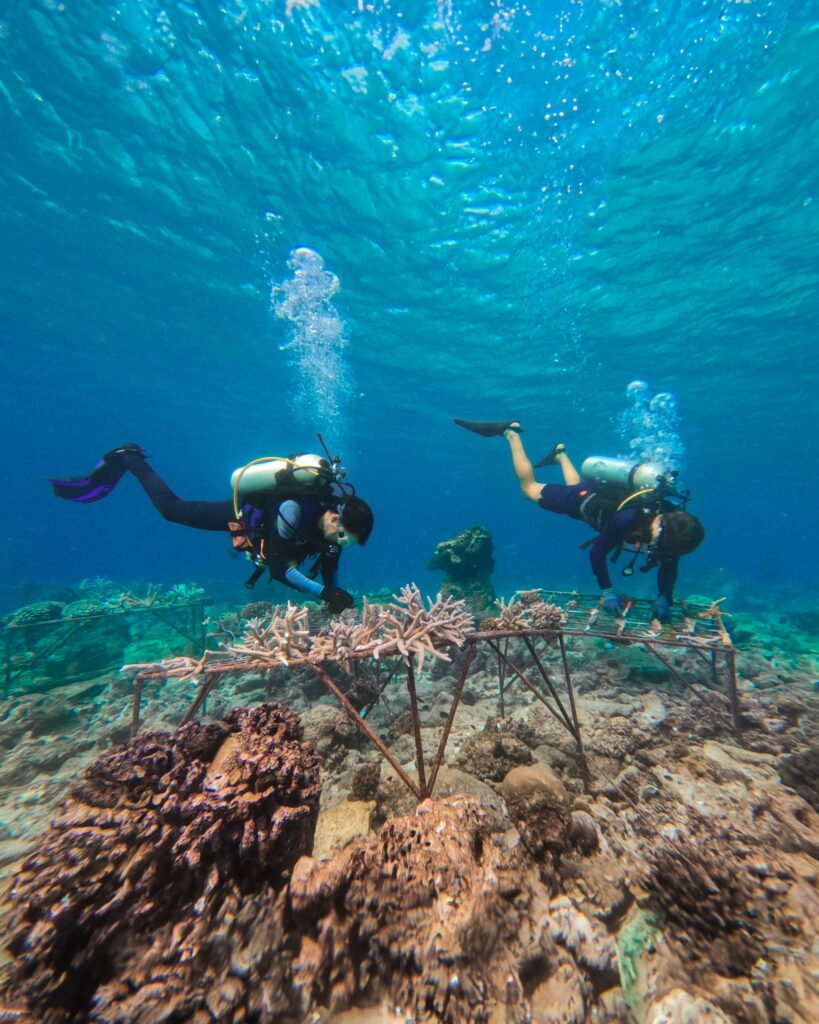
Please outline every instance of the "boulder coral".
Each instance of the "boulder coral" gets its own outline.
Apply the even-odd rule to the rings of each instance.
[[[443,595],[465,600],[473,611],[480,612],[490,607],[496,598],[491,578],[495,565],[493,554],[494,547],[491,536],[485,527],[476,525],[467,528],[454,538],[439,542],[427,568],[431,570],[441,570],[445,573],[441,591]]]
[[[283,891],[290,868],[311,847],[320,793],[319,763],[311,745],[303,741],[299,718],[282,706],[271,704],[231,711],[220,723],[192,723],[171,734],[147,733],[96,761],[62,806],[62,811],[10,888],[12,964],[1,994],[27,1019],[53,1024],[90,1020],[111,1021],[242,1019],[268,1019],[289,1007],[286,943],[282,941]]]

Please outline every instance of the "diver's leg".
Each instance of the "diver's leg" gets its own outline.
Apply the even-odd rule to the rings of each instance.
[[[535,502],[539,500],[543,485],[536,482],[532,465],[526,453],[518,431],[514,429],[507,429],[503,434],[509,445],[512,457],[513,467],[517,476],[521,491],[526,498]]]
[[[232,501],[187,501],[179,498],[143,458],[133,460],[127,467],[137,479],[155,507],[166,520],[197,529],[216,531],[227,531],[229,522],[235,519]]]
[[[581,482],[580,476],[564,449],[556,453],[555,460],[560,467],[564,481],[568,485],[575,485]]]

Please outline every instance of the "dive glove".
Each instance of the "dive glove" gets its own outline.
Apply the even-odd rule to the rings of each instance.
[[[622,600],[612,588],[607,588],[602,591],[603,603],[605,610],[616,616],[622,615],[624,608]]]
[[[322,590],[320,596],[321,600],[326,603],[331,614],[336,614],[354,606],[354,599],[352,595],[344,589],[332,586],[325,586]]]
[[[661,623],[668,623],[671,618],[671,603],[668,597],[663,596],[659,596],[654,603],[652,610],[652,617],[656,619]]]

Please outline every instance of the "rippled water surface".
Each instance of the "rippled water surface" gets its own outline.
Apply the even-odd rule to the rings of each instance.
[[[503,443],[475,438],[451,426],[451,417],[521,419],[538,457],[560,439],[575,453],[624,451],[629,381],[672,395],[684,475],[710,536],[686,568],[685,590],[721,570],[764,583],[813,584],[819,561],[815,539],[817,251],[819,9],[804,3],[461,2],[357,3],[234,0],[219,4],[12,0],[0,16],[1,229],[4,458],[7,484],[0,543],[6,581],[73,580],[87,575],[245,578],[216,540],[158,523],[135,486],[124,486],[98,507],[78,509],[52,500],[45,476],[80,471],[113,444],[136,439],[184,497],[224,497],[230,470],[255,456],[311,446],[317,429],[344,452],[352,477],[376,509],[379,527],[368,550],[348,556],[350,580],[360,587],[438,581],[425,567],[436,542],[476,520],[490,526],[497,545],[499,583],[534,584],[555,577],[589,583],[574,524],[550,522],[518,499]],[[312,249],[339,287],[284,308],[297,249]]]

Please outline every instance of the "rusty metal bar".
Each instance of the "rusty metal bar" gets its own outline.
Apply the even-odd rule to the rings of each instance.
[[[380,685],[378,693],[375,698],[362,708],[362,712],[366,712],[376,704],[379,700],[383,699],[384,692],[389,684],[392,680],[401,662],[396,660],[385,679]],[[389,714],[391,714],[389,707],[384,699],[385,706]],[[381,663],[379,660],[378,665],[380,670]]]
[[[534,695],[539,700],[543,703],[558,723],[573,735],[574,733],[571,723],[565,720],[551,705],[545,697],[535,685],[529,681],[510,659],[503,657],[506,663],[520,680]],[[489,645],[500,655],[499,650],[491,640],[488,640]]]
[[[327,688],[343,706],[346,712],[376,747],[382,755],[390,764],[404,783],[419,801],[423,798],[420,788],[399,763],[380,738],[361,716],[320,665],[312,664],[310,666],[323,682]]]
[[[411,654],[406,660],[407,671],[406,684],[410,699],[411,712],[415,744],[416,762],[420,792],[423,798],[429,795],[426,788],[426,779],[420,719],[418,709],[413,657]]]
[[[443,757],[457,708],[461,700],[467,677],[476,653],[476,646],[474,642],[469,642],[467,650],[459,679],[456,687],[448,717],[443,730],[436,755],[431,767],[429,782],[425,796],[432,794]]]
[[[184,725],[192,721],[201,706],[211,690],[222,676],[226,674],[224,670],[204,670],[202,682],[194,699],[189,707],[180,724]]]
[[[190,646],[189,649],[192,654],[196,641],[195,631],[190,632],[178,622],[174,620],[173,613],[173,607],[152,607],[145,610],[150,612],[158,619],[174,631],[187,640]],[[170,615],[164,614],[168,612],[172,613]],[[190,606],[180,606],[180,608],[186,607]]]
[[[574,735],[577,745],[583,779],[584,792],[589,792],[590,779],[589,770],[582,741],[579,720],[577,714],[570,669],[565,643],[565,638],[562,631],[559,635],[559,640],[564,671],[575,729]]]
[[[141,674],[137,674],[134,679],[134,689],[132,706],[131,739],[138,733],[140,719],[140,711],[143,682],[143,678]]]
[[[524,641],[542,677],[559,708],[568,728],[570,725],[569,717],[557,691],[553,685],[543,665],[530,637],[524,635]]]
[[[736,650],[732,647],[726,651],[726,658],[728,670],[728,691],[732,726],[735,736],[739,734],[742,728],[736,667]]]
[[[624,633],[593,631],[563,627],[558,630],[552,629],[498,630],[471,633],[467,635],[466,640],[477,640],[519,637],[523,635],[536,636],[553,635],[557,632],[567,636],[576,636],[587,639],[601,639],[614,641],[623,646],[648,642],[666,646],[708,651],[714,648],[725,651],[729,646],[721,642],[713,644],[696,642],[679,636],[670,637]],[[718,639],[715,633],[714,640]]]
[[[647,651],[661,661],[672,675],[675,678],[681,683],[684,688],[690,689],[690,684],[668,660],[655,649],[651,641],[645,641],[644,645]]]
[[[506,667],[499,653],[497,653],[497,659],[499,682],[499,711],[501,719],[505,717],[505,701],[506,679]],[[504,640],[503,649],[503,655],[505,659],[508,654],[509,640],[508,638]]]

